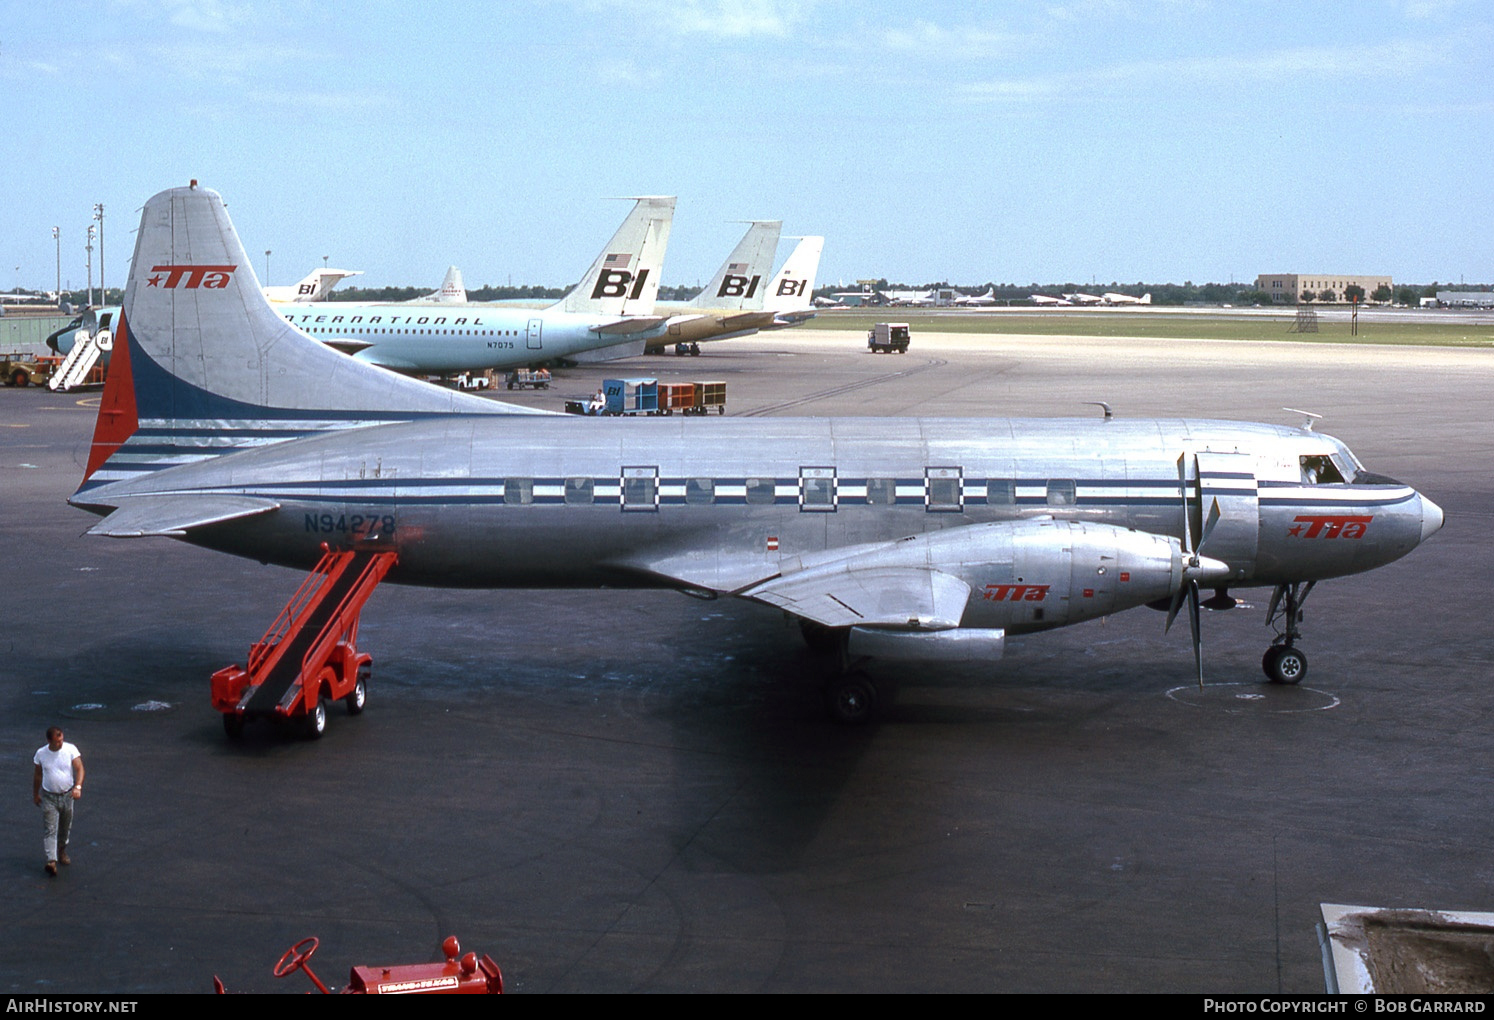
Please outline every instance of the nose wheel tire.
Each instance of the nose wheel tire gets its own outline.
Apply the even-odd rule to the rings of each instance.
[[[875,716],[877,705],[877,691],[875,686],[863,672],[853,672],[830,682],[825,689],[828,710],[833,720],[842,724],[857,725],[866,723]]]
[[[1277,645],[1267,649],[1262,661],[1262,668],[1269,681],[1276,684],[1294,685],[1299,683],[1306,677],[1308,666],[1306,656],[1296,647]]]

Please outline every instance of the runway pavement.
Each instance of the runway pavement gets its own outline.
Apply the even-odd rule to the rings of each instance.
[[[1298,689],[1264,684],[1264,590],[1243,593],[1252,606],[1204,619],[1207,688],[1196,690],[1187,635],[1148,610],[1012,642],[1006,659],[981,670],[907,673],[882,722],[854,731],[823,721],[816,682],[825,669],[775,611],[660,592],[463,592],[385,587],[369,603],[359,643],[376,657],[368,712],[353,719],[336,710],[326,738],[308,743],[258,728],[231,745],[207,699],[208,675],[243,657],[300,581],[300,575],[164,541],[81,538],[94,519],[65,505],[85,459],[98,395],[0,390],[1,752],[10,781],[0,846],[0,984],[9,994],[203,992],[216,972],[233,991],[303,992],[302,976],[276,981],[269,968],[294,941],[319,935],[318,974],[341,984],[350,965],[431,960],[446,934],[499,961],[511,991],[1031,991],[1316,992],[1324,985],[1314,925],[1319,902],[1494,910],[1490,577],[1494,575],[1494,433],[1487,421],[1494,351],[918,334],[908,355],[867,355],[858,335],[796,330],[706,346],[700,358],[657,357],[558,372],[554,389],[515,398],[553,410],[614,374],[727,380],[730,413],[985,416],[1099,414],[1084,401],[1107,400],[1121,417],[1182,416],[1297,422],[1282,406],[1314,412],[1369,468],[1418,487],[1446,510],[1444,530],[1401,562],[1317,588],[1305,609],[1310,678]],[[89,773],[69,869],[44,876],[29,759],[55,721],[83,751]]]

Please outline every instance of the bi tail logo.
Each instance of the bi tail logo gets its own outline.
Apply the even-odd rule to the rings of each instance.
[[[604,258],[602,268],[591,295],[592,299],[624,297],[630,300],[639,298],[650,270],[644,269],[635,274],[629,270],[633,260],[632,253],[610,253]]]
[[[729,274],[724,277],[718,290],[717,297],[735,297],[752,298],[755,294],[761,279],[760,275],[747,276]]]
[[[780,297],[791,296],[800,297],[804,296],[808,281],[804,280],[784,279],[779,284],[776,296]]]
[[[151,268],[152,275],[147,281],[148,286],[169,289],[219,289],[227,287],[236,265],[203,265],[191,266],[157,265]]]

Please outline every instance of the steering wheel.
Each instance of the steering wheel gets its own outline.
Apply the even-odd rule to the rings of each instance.
[[[315,937],[308,937],[296,943],[282,955],[273,970],[273,976],[278,978],[286,976],[305,966],[316,951],[319,945],[319,939]]]

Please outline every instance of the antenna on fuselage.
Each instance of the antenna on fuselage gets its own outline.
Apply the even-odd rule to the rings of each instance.
[[[1108,421],[1113,419],[1114,415],[1111,407],[1107,402],[1099,401],[1087,401],[1086,404],[1100,407],[1103,411],[1103,418]]]
[[[1284,407],[1283,410],[1304,416],[1304,421],[1301,427],[1305,431],[1313,431],[1315,422],[1323,417],[1322,415],[1302,410]]]

